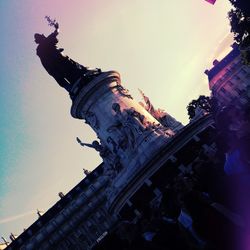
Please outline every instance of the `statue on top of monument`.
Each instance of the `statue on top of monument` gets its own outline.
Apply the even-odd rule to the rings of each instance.
[[[91,70],[79,64],[62,53],[64,49],[57,47],[58,40],[57,37],[59,33],[59,24],[55,20],[51,20],[49,16],[45,16],[49,26],[53,26],[56,30],[46,37],[44,34],[39,34],[37,33],[34,35],[35,41],[38,44],[37,49],[37,54],[40,59],[42,64],[46,70],[57,82],[60,86],[65,88],[69,93],[73,85],[78,79],[82,78],[84,84],[88,83],[93,77],[99,75],[102,71],[99,69],[95,69]]]

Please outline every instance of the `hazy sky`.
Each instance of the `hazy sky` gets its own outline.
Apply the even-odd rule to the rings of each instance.
[[[59,44],[71,58],[86,66],[101,68],[105,71],[114,69],[121,73],[123,85],[130,90],[132,95],[139,101],[138,88],[142,89],[156,107],[163,108],[183,123],[187,123],[186,107],[188,102],[202,94],[208,94],[208,83],[203,71],[211,66],[212,59],[232,42],[228,36],[230,28],[226,17],[230,6],[227,0],[217,0],[216,4],[212,5],[203,0],[176,0],[172,1],[160,0],[53,0],[0,0],[0,27],[1,36],[0,43],[1,56],[0,73],[0,112],[1,116],[0,123],[0,236],[8,237],[11,232],[19,234],[23,228],[27,228],[37,217],[34,213],[37,209],[46,210],[59,199],[58,192],[68,192],[84,177],[82,168],[94,169],[101,161],[97,153],[90,149],[80,147],[75,140],[76,135],[89,143],[96,137],[83,121],[73,119],[70,115],[71,102],[68,95],[44,70],[36,53],[36,47],[33,36],[36,31],[48,35],[52,30],[47,24],[43,16],[47,15],[56,18],[60,25]]]

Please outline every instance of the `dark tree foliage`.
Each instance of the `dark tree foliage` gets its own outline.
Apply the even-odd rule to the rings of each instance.
[[[249,1],[245,0],[229,0],[231,4],[232,4],[234,8],[240,9],[244,14],[249,16],[250,14],[250,6]]]
[[[231,30],[234,34],[235,41],[244,46],[248,46],[249,44],[250,24],[250,16],[247,16],[241,9],[235,8],[237,9],[230,9],[232,10],[228,13],[228,17],[231,25]]]
[[[229,11],[228,16],[231,26],[231,32],[233,32],[235,41],[240,45],[240,50],[241,48],[243,62],[246,64],[250,64],[250,5],[249,1],[245,0],[229,0],[233,6],[234,8]]]
[[[195,111],[198,107],[203,110],[209,113],[211,112],[211,101],[210,97],[205,96],[201,94],[197,100],[193,100],[188,104],[187,109],[189,117],[189,119],[192,119],[195,115]]]

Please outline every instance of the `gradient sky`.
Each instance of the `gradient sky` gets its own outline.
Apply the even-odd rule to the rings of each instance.
[[[0,27],[1,36],[0,43],[1,56],[0,69],[0,172],[0,236],[8,237],[11,232],[18,234],[32,223],[37,217],[35,213],[37,208],[45,211],[59,199],[58,192],[68,192],[84,177],[82,168],[94,169],[102,161],[97,153],[90,149],[80,147],[75,140],[76,135],[88,143],[95,139],[95,135],[83,121],[73,119],[70,115],[71,102],[68,95],[45,71],[36,55],[33,34],[37,32],[48,34],[53,30],[47,24],[43,16],[47,15],[56,18],[60,25],[59,44],[71,58],[86,66],[102,68],[104,71],[114,69],[121,73],[123,85],[130,90],[132,94],[139,102],[140,98],[137,88],[142,89],[156,107],[162,108],[184,123],[188,121],[186,107],[189,102],[201,94],[209,94],[207,79],[203,72],[206,68],[210,68],[212,60],[227,48],[233,39],[229,35],[230,28],[226,17],[230,6],[227,0],[217,0],[216,4],[212,5],[203,0],[176,0],[172,1],[160,0],[52,0],[1,0],[0,5],[1,22]]]

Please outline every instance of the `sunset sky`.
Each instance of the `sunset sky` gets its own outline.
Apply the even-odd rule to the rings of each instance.
[[[232,42],[227,14],[230,8],[228,0],[217,0],[214,6],[203,0],[177,0],[173,1],[159,0],[69,0],[1,0],[0,5],[1,22],[0,27],[1,36],[0,43],[1,56],[0,67],[0,117],[0,236],[8,237],[11,232],[19,234],[38,218],[35,213],[37,208],[45,211],[59,199],[58,192],[67,192],[77,184],[84,176],[82,168],[93,169],[102,161],[96,152],[87,148],[81,148],[74,139],[78,136],[86,142],[92,142],[96,136],[83,121],[74,119],[70,115],[71,102],[67,93],[47,74],[36,55],[36,47],[33,36],[36,32],[48,35],[53,29],[47,25],[44,15],[48,15],[58,20],[60,27],[59,46],[64,48],[67,55],[85,66],[96,67],[106,70],[116,70],[120,72],[123,84],[139,102],[140,101],[139,88],[150,98],[155,107],[164,109],[177,119],[185,124],[188,122],[186,107],[189,102],[201,94],[209,94],[207,79],[204,70],[211,67],[213,59],[222,55]]]

